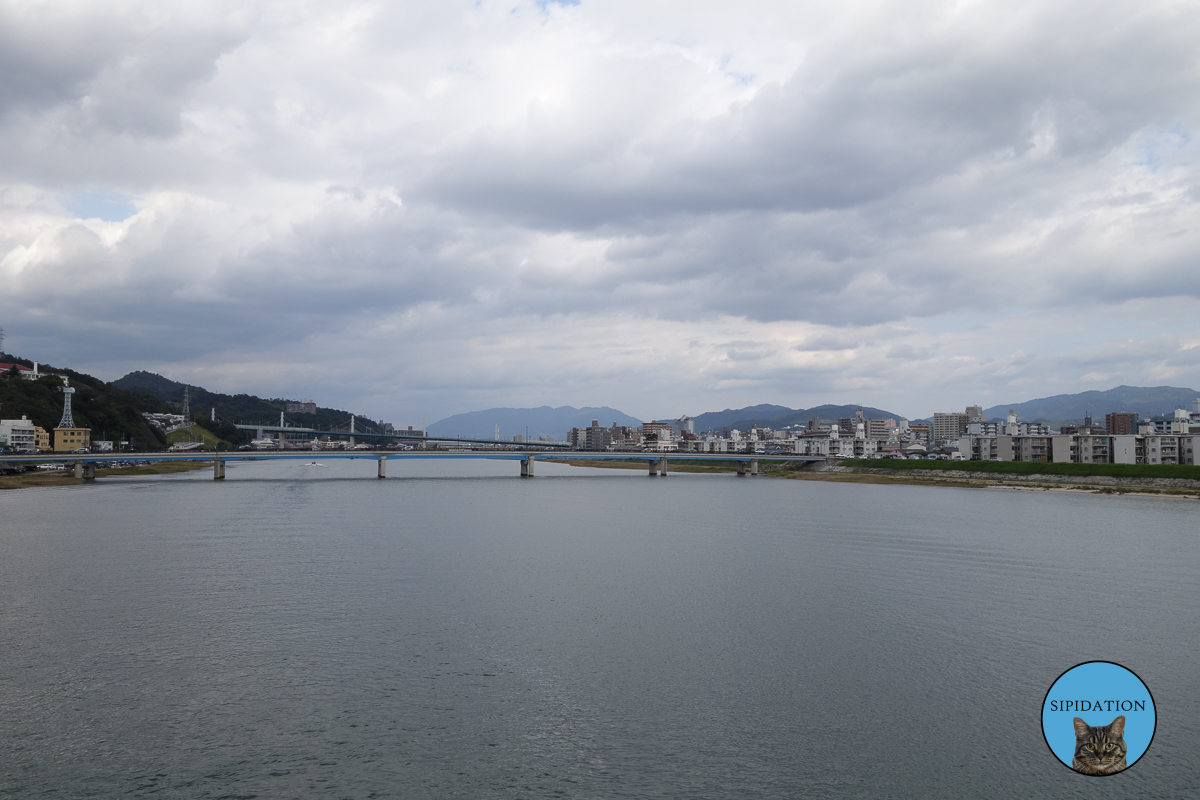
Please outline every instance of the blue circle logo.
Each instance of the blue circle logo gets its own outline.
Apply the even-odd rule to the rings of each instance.
[[[1095,776],[1106,776],[1120,773],[1137,762],[1150,746],[1156,727],[1156,712],[1152,696],[1143,681],[1134,673],[1121,665],[1105,661],[1093,661],[1079,664],[1063,673],[1048,690],[1042,709],[1042,729],[1047,744],[1059,761],[1080,774]]]

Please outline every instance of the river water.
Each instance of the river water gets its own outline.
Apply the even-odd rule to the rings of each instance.
[[[206,472],[0,493],[0,797],[365,798],[728,798],[1197,797],[1200,720],[1200,503],[1194,500],[832,483],[591,469],[539,464],[536,479],[520,480],[516,462],[390,462],[388,480],[376,480],[372,461],[331,461],[321,468],[291,463],[232,464],[219,484]],[[1038,724],[1045,692],[1063,669],[1090,659],[1116,660],[1138,673],[1152,690],[1160,718],[1154,744],[1132,770],[1104,780],[1075,775],[1052,758]]]

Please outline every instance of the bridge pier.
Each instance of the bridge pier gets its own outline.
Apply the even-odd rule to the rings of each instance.
[[[668,461],[667,457],[664,456],[659,458],[659,475],[663,477],[667,476],[667,467]]]
[[[737,476],[744,476],[746,473],[746,462],[739,460],[737,463]]]
[[[225,462],[218,455],[214,455],[213,464],[213,476],[214,480],[223,480],[225,477]]]
[[[648,473],[650,477],[657,477],[657,462],[653,459],[648,459],[648,467],[649,471]]]
[[[531,478],[534,477],[534,464],[535,460],[533,456],[526,456],[521,462],[521,477],[527,477]]]
[[[91,462],[85,463],[81,460],[76,460],[74,464],[74,474],[77,479],[81,479],[87,481],[94,481],[96,468],[94,463]]]
[[[386,456],[382,455],[378,457],[378,471],[377,476],[380,480],[386,478]]]
[[[758,459],[754,459],[750,461],[750,472],[751,476],[758,476]]]

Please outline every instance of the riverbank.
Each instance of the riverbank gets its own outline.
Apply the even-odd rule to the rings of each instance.
[[[1193,498],[1200,499],[1200,480],[1171,477],[1126,477],[1080,474],[1059,475],[1030,472],[1023,474],[937,467],[924,469],[907,465],[896,468],[865,466],[860,461],[849,465],[820,462],[800,464],[759,461],[759,476],[784,479],[875,484],[890,484],[1072,492]],[[736,462],[673,462],[668,469],[672,472],[707,473],[736,473]],[[573,466],[647,470],[646,461],[621,462],[580,459],[567,462]],[[1068,465],[1078,468],[1089,465]],[[1096,465],[1102,468],[1114,465]]]
[[[81,485],[85,480],[76,478],[71,469],[61,471],[30,470],[24,473],[0,476],[0,490],[47,486]],[[207,468],[211,468],[211,462],[181,461],[171,461],[109,469],[97,469],[96,474],[97,478],[109,476],[134,476],[168,474]]]

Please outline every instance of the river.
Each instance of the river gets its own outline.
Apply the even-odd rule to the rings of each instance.
[[[1200,797],[1195,750],[1200,744],[1200,503],[1194,500],[798,481],[720,475],[589,469],[539,463],[537,478],[521,480],[516,462],[391,462],[386,481],[365,461],[229,464],[225,482],[213,482],[210,471],[0,493],[0,797],[369,798],[751,798]],[[1120,776],[1098,779],[1076,775],[1053,759],[1042,737],[1039,714],[1047,689],[1063,669],[1090,659],[1116,660],[1138,673],[1152,690],[1160,719],[1154,743],[1141,761]]]

